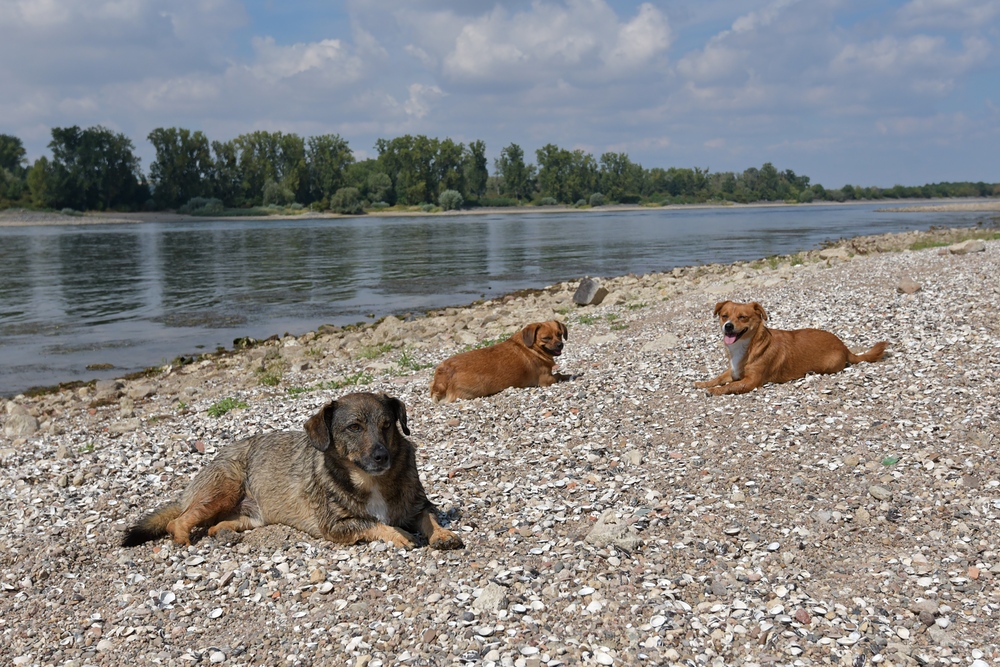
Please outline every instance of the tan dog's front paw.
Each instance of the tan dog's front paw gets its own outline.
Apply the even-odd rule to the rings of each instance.
[[[707,389],[707,394],[714,396],[720,396],[726,393],[725,387],[712,387]]]
[[[442,550],[451,550],[464,548],[464,544],[457,534],[449,530],[441,528],[429,537],[429,544],[432,548]]]
[[[697,381],[693,383],[696,388],[706,388],[711,386],[712,385],[712,381]]]

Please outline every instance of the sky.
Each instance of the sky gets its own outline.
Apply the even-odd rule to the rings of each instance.
[[[0,132],[21,138],[31,162],[48,153],[52,127],[102,126],[130,137],[146,171],[155,154],[146,136],[157,127],[200,129],[211,140],[225,141],[254,130],[314,135],[340,134],[360,159],[376,157],[375,140],[409,134],[486,143],[490,163],[504,147],[516,142],[532,163],[537,149],[549,143],[590,153],[623,152],[645,167],[698,167],[714,171],[740,171],[769,162],[831,188],[848,184],[886,187],[944,181],[1000,181],[1000,3],[996,0],[658,0],[346,0],[0,0]]]

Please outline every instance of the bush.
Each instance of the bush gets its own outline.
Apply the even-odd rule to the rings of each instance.
[[[273,180],[269,179],[265,184],[263,189],[262,200],[263,205],[268,206],[276,205],[279,206],[284,206],[294,202],[294,193],[289,189]]]
[[[370,204],[370,208],[373,210],[380,211],[389,208],[389,204],[384,201],[375,201]]]
[[[457,210],[461,208],[464,202],[462,195],[457,190],[444,190],[439,197],[439,203],[442,209],[446,211],[451,210]]]
[[[639,204],[641,201],[641,196],[637,194],[623,194],[618,197],[618,202],[622,204]]]
[[[814,195],[812,191],[807,188],[799,193],[798,198],[799,203],[809,203],[814,201]]]
[[[330,204],[330,208],[335,212],[342,214],[355,215],[364,213],[360,192],[356,187],[339,188],[332,198]]]
[[[554,198],[550,197],[545,197],[540,199],[538,203],[539,206],[553,206],[558,205],[558,201]]]
[[[437,208],[435,205],[427,203],[420,206],[420,211],[427,213],[436,212]]]
[[[575,206],[579,208],[582,208],[588,206],[588,203],[586,199],[582,198],[576,202]]]
[[[193,215],[209,216],[214,215],[220,215],[226,210],[222,201],[216,198],[193,197],[178,209],[178,213]]]
[[[602,193],[596,192],[591,195],[589,200],[591,207],[596,207],[604,205],[605,201],[605,197]]]

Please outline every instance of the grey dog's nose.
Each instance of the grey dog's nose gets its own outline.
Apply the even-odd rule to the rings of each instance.
[[[383,466],[389,461],[389,452],[383,445],[379,445],[373,450],[372,457],[373,461],[378,465]]]

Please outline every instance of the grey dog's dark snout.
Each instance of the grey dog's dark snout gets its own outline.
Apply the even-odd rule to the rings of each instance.
[[[375,446],[372,452],[372,459],[375,464],[381,467],[387,466],[390,457],[388,449],[380,443]]]

